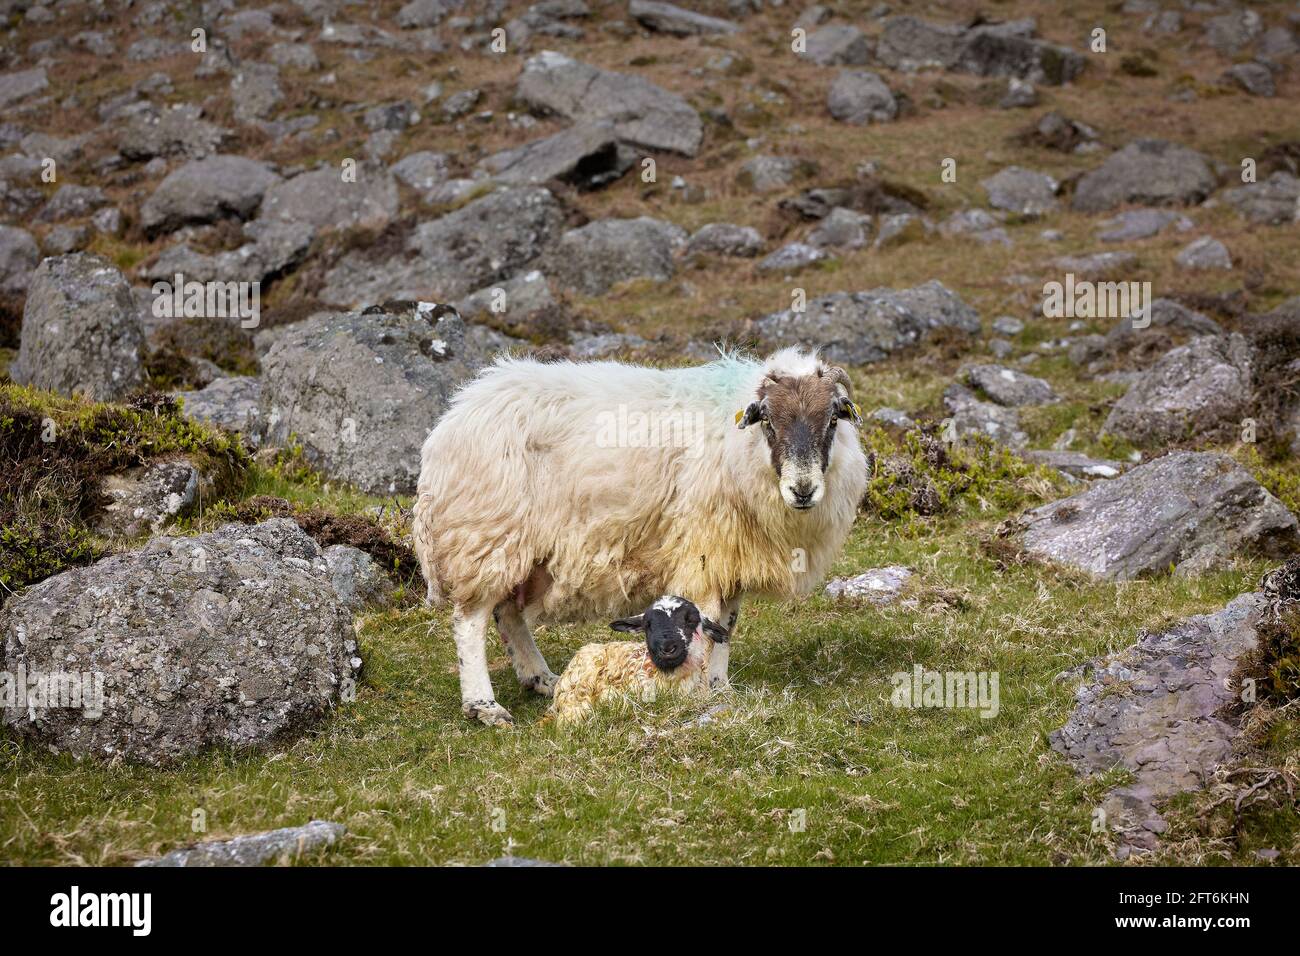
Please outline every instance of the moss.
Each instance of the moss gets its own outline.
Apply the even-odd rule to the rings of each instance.
[[[942,442],[935,423],[925,423],[896,437],[880,426],[867,433],[869,480],[862,507],[887,520],[911,523],[917,518],[949,513],[969,504],[981,508],[1014,509],[1033,501],[1042,501],[1059,480],[1052,473],[1027,462],[982,436],[976,436],[968,444],[958,445]]]
[[[0,497],[0,585],[9,590],[30,584],[70,566],[88,563],[105,553],[90,532],[89,521],[100,505],[100,484],[104,478],[148,462],[179,455],[188,456],[200,470],[212,477],[218,495],[238,485],[249,459],[238,439],[181,417],[177,403],[158,392],[140,392],[125,405],[97,403],[61,397],[11,384],[0,385],[0,454],[6,465],[6,481]]]

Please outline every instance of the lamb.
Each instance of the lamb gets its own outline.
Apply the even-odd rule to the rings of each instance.
[[[704,366],[666,370],[608,362],[549,362],[502,356],[459,391],[423,445],[412,538],[427,585],[429,604],[451,603],[464,714],[496,727],[513,721],[496,701],[486,665],[486,628],[493,616],[518,678],[524,687],[549,696],[556,682],[530,633],[538,621],[578,621],[629,614],[664,592],[684,596],[733,633],[741,599],[757,593],[787,600],[806,596],[822,578],[850,532],[867,480],[866,461],[854,427],[861,422],[846,372],[803,350],[784,349],[761,361],[731,352]],[[711,689],[726,690],[730,642],[713,647],[708,670]]]
[[[616,631],[644,634],[643,640],[586,644],[575,654],[554,687],[554,699],[545,719],[567,724],[585,717],[596,704],[613,698],[634,696],[646,700],[666,691],[689,696],[708,692],[707,670],[712,648],[728,640],[727,628],[703,616],[694,603],[674,595],[660,597],[642,614],[613,621],[610,625]]]

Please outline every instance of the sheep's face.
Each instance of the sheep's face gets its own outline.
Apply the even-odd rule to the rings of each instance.
[[[831,452],[840,421],[847,419],[860,424],[857,408],[848,395],[848,377],[841,368],[821,366],[814,375],[791,376],[769,375],[760,386],[756,400],[745,409],[737,422],[740,429],[759,423],[768,446],[772,466],[778,477],[780,493],[787,506],[798,511],[811,510],[821,501],[825,491],[825,473],[830,463]]]
[[[639,633],[644,635],[650,660],[660,671],[671,672],[685,664],[695,651],[695,658],[700,659],[704,647],[703,642],[705,636],[722,643],[727,640],[728,631],[725,627],[704,617],[695,604],[686,599],[670,595],[659,598],[645,613],[611,622],[611,629],[627,633]]]

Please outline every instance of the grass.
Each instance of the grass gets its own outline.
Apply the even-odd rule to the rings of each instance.
[[[0,854],[7,862],[121,864],[192,841],[195,810],[205,811],[208,838],[295,824],[317,817],[345,821],[350,833],[338,848],[306,861],[345,864],[478,863],[508,852],[573,863],[918,864],[1096,864],[1110,860],[1106,836],[1091,831],[1091,808],[1120,775],[1082,781],[1047,746],[1047,734],[1063,722],[1072,705],[1072,687],[1055,676],[1086,658],[1122,647],[1138,633],[1217,606],[1254,585],[1264,565],[1244,560],[1228,571],[1197,579],[1161,579],[1121,585],[1088,583],[1035,568],[1001,568],[979,551],[976,535],[1003,515],[993,510],[983,519],[933,519],[928,533],[903,536],[885,522],[863,517],[835,571],[901,563],[917,568],[926,587],[953,589],[968,596],[966,610],[848,608],[818,597],[799,607],[761,601],[745,608],[734,648],[731,711],[703,727],[682,727],[708,705],[665,698],[627,713],[609,709],[575,730],[537,725],[546,701],[520,691],[496,642],[491,662],[499,697],[520,722],[514,730],[492,732],[460,717],[454,652],[445,613],[411,608],[369,615],[361,622],[360,641],[367,668],[357,698],[312,733],[272,755],[214,753],[166,770],[81,763],[0,740]],[[890,676],[918,664],[932,670],[997,671],[1002,705],[993,720],[968,711],[894,709]],[[541,628],[538,645],[558,667],[583,643],[608,638],[607,629],[594,625]]]

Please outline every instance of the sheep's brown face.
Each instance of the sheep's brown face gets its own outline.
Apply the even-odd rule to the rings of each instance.
[[[612,629],[628,633],[640,633],[644,635],[649,656],[655,667],[664,672],[671,672],[686,662],[693,639],[707,635],[713,641],[726,642],[728,633],[726,628],[704,617],[692,601],[672,595],[659,598],[645,613],[611,622]]]
[[[744,410],[738,422],[741,429],[753,424],[760,425],[769,449],[772,466],[778,477],[781,496],[790,508],[801,511],[812,509],[821,501],[825,490],[825,475],[839,422],[845,418],[860,424],[857,408],[848,396],[848,377],[841,368],[823,367],[814,375],[766,378],[759,389],[757,399]]]

